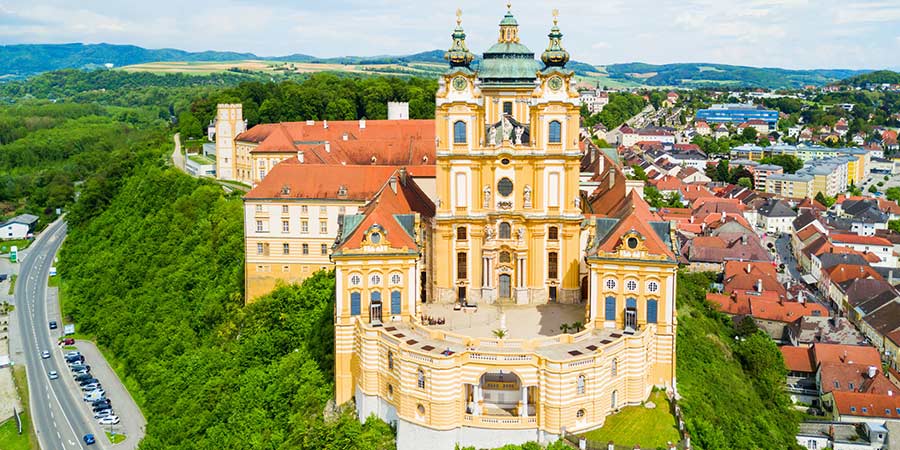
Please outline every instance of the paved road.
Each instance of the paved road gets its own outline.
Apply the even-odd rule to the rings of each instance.
[[[180,133],[176,133],[173,137],[174,141],[174,147],[173,151],[172,156],[173,165],[180,170],[184,172],[189,174],[186,169],[185,164],[185,159],[181,149],[180,137]]]
[[[47,278],[56,253],[63,241],[66,231],[66,224],[60,220],[50,225],[31,246],[20,267],[15,294],[17,318],[23,358],[26,365],[32,418],[41,449],[85,449],[81,436],[87,433],[98,433],[99,429],[93,421],[88,418],[80,399],[76,399],[63,378],[70,376],[56,343],[58,334],[51,335],[48,325],[47,295]],[[47,374],[48,370],[56,370],[61,375],[59,380],[49,380]],[[40,353],[43,349],[51,351],[51,358],[42,360]],[[103,443],[98,442],[100,448],[104,448]]]

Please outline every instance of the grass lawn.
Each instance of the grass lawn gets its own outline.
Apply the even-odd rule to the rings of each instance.
[[[26,248],[30,245],[32,241],[28,239],[19,239],[15,240],[4,240],[0,241],[0,254],[5,254],[9,253],[12,246],[16,246],[18,251],[20,251]]]
[[[8,294],[10,295],[14,295],[15,289],[15,285],[17,278],[17,274],[14,274],[10,275],[9,280],[10,285],[8,290]]]
[[[196,154],[188,154],[188,158],[198,164],[205,165],[214,165],[215,161],[208,157],[202,155]]]
[[[23,433],[19,436],[15,418],[11,418],[0,425],[0,450],[31,450],[32,447],[28,430],[30,429],[30,422],[26,414],[21,414],[22,419]]]
[[[49,277],[48,278],[48,286],[51,287],[59,287],[60,280],[58,275],[54,275]]]
[[[23,434],[27,432],[28,437],[25,442],[29,445],[20,448],[26,449],[39,450],[39,442],[28,417],[30,412],[29,395],[25,365],[15,365],[12,369],[12,373],[17,392],[25,410],[23,414]],[[0,439],[0,450],[9,450],[5,446],[5,440]]]
[[[125,441],[127,437],[123,434],[106,432],[106,434],[108,438],[112,444],[116,444]]]
[[[651,394],[650,399],[657,406],[652,409],[648,409],[643,406],[624,407],[619,413],[607,417],[603,427],[586,433],[585,436],[588,440],[604,444],[611,441],[617,445],[630,447],[639,444],[641,448],[665,448],[667,442],[677,443],[680,439],[674,416],[670,412],[668,401],[663,391],[656,391]]]

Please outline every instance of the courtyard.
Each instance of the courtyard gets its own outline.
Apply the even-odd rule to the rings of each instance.
[[[506,329],[505,339],[531,339],[541,337],[555,336],[563,333],[562,325],[569,325],[568,332],[574,333],[576,323],[584,327],[586,305],[580,304],[508,305],[480,305],[476,308],[454,310],[454,304],[425,304],[420,319],[424,318],[423,323],[431,328],[443,330],[472,337],[487,338],[496,338],[495,330]],[[433,321],[443,321],[443,324],[428,324],[429,317]]]

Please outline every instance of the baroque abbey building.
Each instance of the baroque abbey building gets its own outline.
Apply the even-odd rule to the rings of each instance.
[[[337,404],[354,401],[361,421],[372,415],[397,425],[399,449],[453,449],[455,445],[485,447],[529,441],[552,442],[564,431],[579,432],[597,428],[621,407],[645,402],[654,387],[675,389],[675,291],[677,263],[672,226],[658,217],[641,197],[641,183],[626,180],[613,158],[602,153],[585,156],[579,136],[579,98],[555,19],[539,63],[533,52],[520,42],[516,18],[509,12],[501,19],[497,43],[486,50],[477,69],[460,22],[452,35],[448,69],[440,79],[433,125],[435,150],[415,167],[404,164],[378,172],[390,174],[360,202],[342,214],[328,261],[336,270],[335,375]],[[265,178],[248,196],[246,214],[254,216],[253,206],[296,196],[286,175],[263,196],[253,194],[268,184]],[[338,202],[339,189],[354,189],[337,168],[324,196]],[[303,155],[280,163],[303,176]],[[583,159],[591,159],[592,173],[582,173]],[[416,176],[423,174],[433,177],[429,185]]]

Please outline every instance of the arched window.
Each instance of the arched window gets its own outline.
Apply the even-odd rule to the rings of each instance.
[[[509,223],[507,222],[501,222],[499,225],[499,238],[502,239],[511,239],[511,227]]]
[[[454,132],[454,144],[462,144],[466,143],[466,123],[463,121],[456,121],[453,126]]]
[[[391,314],[397,315],[401,314],[402,303],[401,300],[401,291],[391,291]]]
[[[647,301],[647,323],[657,323],[658,307],[658,300],[652,299]]]
[[[586,390],[585,383],[585,376],[580,374],[577,378],[576,386],[576,390],[578,395],[584,395]]]
[[[615,410],[617,407],[617,390],[614,390],[611,395],[611,409]]]
[[[610,370],[611,376],[617,376],[617,358],[614,358],[611,363],[611,368]]]
[[[350,294],[351,302],[351,315],[360,315],[361,301],[361,294],[358,292],[354,292]]]
[[[423,389],[425,389],[426,384],[426,380],[424,371],[420,368],[417,373],[417,384],[418,388]]]
[[[554,241],[558,240],[558,228],[553,226],[548,228],[548,239],[552,241]]]
[[[632,298],[626,298],[625,321],[625,330],[637,330],[637,303],[636,299]]]
[[[548,252],[548,279],[558,279],[558,253],[554,252]]]
[[[554,120],[549,123],[549,143],[561,143],[561,122]]]
[[[394,366],[393,353],[390,351],[388,351],[387,356],[388,368],[389,370],[393,370]]]
[[[583,409],[579,409],[576,413],[576,418],[581,419],[586,415],[586,411]]]
[[[457,227],[457,240],[463,241],[467,240],[467,232],[466,227]]]

